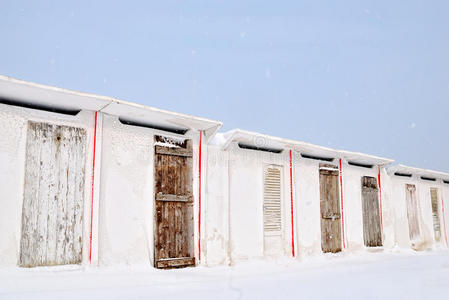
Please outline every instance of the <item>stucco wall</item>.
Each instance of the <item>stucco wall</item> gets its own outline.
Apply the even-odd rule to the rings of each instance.
[[[264,168],[269,165],[281,166],[282,228],[282,249],[278,256],[290,257],[292,248],[291,231],[290,176],[289,153],[286,149],[280,154],[242,149],[233,143],[226,151],[217,145],[206,145],[203,139],[202,155],[201,264],[209,266],[231,264],[244,260],[264,257],[263,200]],[[99,113],[97,149],[96,190],[99,194],[97,215],[94,215],[94,227],[93,240],[99,246],[94,248],[94,258],[98,255],[100,265],[126,264],[153,264],[154,232],[154,134],[172,135],[151,129],[120,124],[116,116]],[[19,255],[24,180],[27,120],[31,120],[85,128],[88,134],[84,204],[83,245],[83,263],[89,263],[89,247],[92,174],[94,111],[82,111],[76,117],[0,104],[0,125],[2,132],[0,139],[0,164],[4,171],[0,175],[2,193],[0,217],[0,227],[9,229],[0,231],[0,266],[16,266]],[[448,220],[449,185],[439,180],[435,182],[424,181],[417,177],[407,178],[389,175],[382,169],[381,175],[382,191],[384,249],[390,249],[395,246],[410,249],[405,188],[405,183],[416,184],[418,197],[422,248],[446,247]],[[293,161],[295,251],[298,258],[322,254],[321,243],[319,170],[320,161],[302,158],[300,154],[293,152]],[[350,166],[343,160],[343,185],[346,252],[365,250],[363,238],[363,217],[361,195],[361,176],[378,177],[377,165],[371,169]],[[198,202],[199,174],[199,132],[191,131],[184,137],[192,140],[193,153],[194,235],[195,255],[198,260],[199,236]],[[439,188],[439,204],[442,239],[440,244],[434,243],[434,235],[430,191],[431,186]],[[94,228],[98,219],[98,233]],[[339,166],[337,158],[332,164]]]
[[[378,182],[378,166],[373,166],[371,169],[349,165],[347,162],[343,161],[342,167],[343,171],[343,187],[345,219],[345,226],[347,245],[347,250],[361,250],[366,248],[364,244],[363,231],[364,230],[363,223],[362,192],[361,180],[363,176],[375,177]],[[387,182],[385,179],[386,173],[381,168],[381,190],[382,194],[379,193],[379,207],[382,203],[382,218],[383,248],[390,248],[394,247],[394,236],[393,225],[391,215],[391,206],[384,187]]]
[[[117,117],[104,114],[103,126],[100,209],[99,224],[99,260],[101,265],[124,264],[154,264],[154,217],[154,135],[158,134],[169,137],[171,134],[147,128],[124,125],[119,122]],[[195,255],[198,253],[198,132],[191,132],[184,137],[192,139],[193,149],[193,181],[194,207]],[[207,149],[203,145],[203,165],[207,158]]]
[[[232,263],[244,260],[264,257],[263,204],[264,168],[269,165],[275,165],[281,167],[282,242],[282,248],[278,256],[290,255],[291,251],[290,187],[289,182],[289,160],[287,150],[280,154],[269,153],[239,148],[236,144],[232,144],[227,151],[222,150],[217,146],[209,146],[208,176],[207,180],[208,230],[208,251],[207,255],[209,264]]]
[[[205,180],[206,192],[204,199],[205,211],[205,229],[204,242],[205,260],[208,266],[223,265],[228,265],[230,262],[229,249],[229,199],[228,194],[229,190],[228,185],[228,161],[229,153],[221,150],[218,146],[208,146],[208,155]]]
[[[416,187],[416,193],[418,200],[420,235],[420,250],[436,247],[442,247],[445,243],[445,227],[444,220],[447,220],[447,205],[445,202],[445,214],[443,218],[442,202],[449,196],[447,184],[444,184],[439,180],[435,182],[425,181],[416,176],[411,178],[395,176],[393,173],[390,177],[391,187],[391,195],[395,210],[395,235],[397,245],[402,248],[411,248],[411,242],[409,236],[409,227],[407,213],[407,208],[405,188],[406,184],[414,184]],[[435,244],[430,191],[431,188],[437,188],[438,192],[442,241],[439,245]]]
[[[282,256],[291,256],[290,176],[288,150],[281,154],[273,154],[257,151],[241,149],[234,143],[227,151],[223,151],[217,146],[209,146],[210,157],[208,163],[207,194],[208,208],[207,212],[208,240],[208,261],[213,265],[264,257],[263,228],[263,174],[264,166],[271,164],[282,166],[282,187],[283,251]],[[299,153],[293,153],[294,215],[295,241],[296,255],[299,259],[312,255],[322,255],[321,242],[319,168],[320,161],[302,158]],[[343,188],[346,252],[365,250],[363,235],[363,220],[361,182],[362,175],[378,178],[378,167],[366,168],[352,166],[343,161]],[[395,209],[390,200],[389,189],[390,182],[387,173],[381,168],[384,249],[392,249],[395,244]],[[335,159],[331,164],[339,167],[339,160]]]
[[[295,169],[294,177],[296,210],[296,233],[298,242],[297,245],[297,254],[299,259],[308,256],[322,253],[321,248],[321,234],[320,211],[320,199],[319,176],[319,166],[320,162],[315,160],[304,159],[296,152],[294,161]]]

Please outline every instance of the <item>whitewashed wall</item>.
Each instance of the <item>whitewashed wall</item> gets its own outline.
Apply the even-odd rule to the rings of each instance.
[[[205,183],[206,191],[204,199],[205,213],[205,230],[204,241],[205,261],[207,265],[211,266],[222,265],[226,265],[230,264],[230,251],[229,228],[229,174],[228,172],[229,152],[222,151],[218,146],[208,146],[208,154]]]
[[[396,247],[395,232],[395,222],[397,217],[395,213],[395,200],[392,196],[390,187],[391,183],[390,177],[387,172],[385,168],[381,168],[381,174],[382,204],[383,208],[382,212],[383,220],[383,240],[385,249],[392,249]]]
[[[93,206],[99,205],[94,216],[93,259],[102,265],[125,264],[153,264],[154,146],[154,134],[171,135],[157,130],[122,125],[116,116],[99,113],[98,127],[96,184],[95,191],[100,193]],[[232,264],[244,260],[264,257],[263,212],[263,184],[264,168],[270,164],[282,166],[282,195],[283,249],[279,256],[291,257],[291,234],[289,152],[285,149],[282,155],[242,149],[233,143],[226,152],[214,145],[207,146],[203,140],[202,157],[202,220],[201,225],[202,257],[201,264],[212,266]],[[83,264],[89,263],[89,248],[92,172],[94,112],[82,111],[76,117],[0,104],[0,164],[3,170],[0,174],[1,203],[0,222],[0,266],[16,266],[19,258],[24,179],[27,120],[86,128],[88,135],[84,204],[83,251]],[[430,182],[419,179],[390,176],[382,169],[383,236],[385,249],[397,246],[410,249],[405,192],[405,183],[416,184],[420,208],[420,222],[424,248],[445,247],[449,217],[449,185],[440,181]],[[319,170],[320,161],[305,159],[294,151],[294,206],[295,250],[298,258],[322,254],[321,246]],[[364,250],[363,235],[363,217],[361,197],[361,176],[377,177],[377,167],[370,169],[355,167],[343,162],[343,181],[346,252]],[[193,149],[194,233],[195,254],[198,259],[198,158],[199,132],[191,131],[185,137],[192,139]],[[430,187],[438,187],[442,237],[440,245],[434,244],[434,237],[430,193]],[[337,158],[332,164],[339,166]],[[445,216],[441,206],[444,201]]]
[[[421,234],[421,243],[420,250],[424,250],[429,248],[442,247],[446,244],[445,239],[445,226],[447,230],[447,205],[446,200],[449,196],[449,185],[443,183],[439,179],[435,182],[427,181],[421,179],[415,175],[411,178],[395,176],[393,173],[389,178],[390,182],[390,194],[391,200],[394,205],[395,216],[394,220],[395,226],[395,242],[398,247],[408,249],[412,246],[409,236],[409,229],[407,213],[407,208],[405,188],[405,184],[414,184],[416,187],[416,194],[418,199],[420,228]],[[438,188],[439,203],[441,230],[442,239],[440,245],[435,244],[432,213],[430,188]],[[445,214],[443,218],[442,202],[445,202]],[[446,224],[443,223],[446,219]]]
[[[343,184],[343,196],[345,219],[345,228],[346,244],[347,250],[360,250],[367,249],[364,244],[363,231],[364,230],[363,223],[362,195],[361,178],[364,176],[369,176],[378,179],[378,166],[374,166],[370,169],[349,165],[344,159],[342,164]],[[382,196],[379,192],[379,203],[382,202],[382,208],[383,226],[382,230],[383,236],[383,249],[394,248],[394,229],[390,212],[392,208],[388,197],[384,187],[386,173],[382,168],[381,173],[381,188]]]
[[[263,203],[264,199],[264,168],[270,164],[282,167],[281,178],[282,234],[282,249],[278,256],[291,256],[291,233],[289,156],[288,151],[278,154],[262,152],[239,148],[237,144],[232,144],[227,151],[220,150],[219,146],[209,146],[209,152],[207,186],[207,202],[208,208],[207,213],[207,255],[208,265],[231,264],[241,261],[264,257]]]
[[[298,258],[322,254],[321,243],[320,198],[319,165],[326,162],[302,158],[297,152],[294,156],[294,181],[296,216],[296,229],[298,244]],[[369,169],[349,165],[345,160],[342,160],[343,204],[344,220],[344,232],[346,249],[343,249],[344,252],[367,250],[368,248],[364,246],[363,231],[363,215],[362,202],[361,179],[364,175],[378,178],[378,166]],[[394,227],[395,214],[388,188],[389,183],[389,179],[385,170],[381,167],[381,181],[383,224],[383,249],[390,249],[394,247],[395,232]],[[335,159],[331,164],[339,167],[339,159]]]
[[[263,258],[263,167],[268,164],[282,165],[282,207],[284,256],[291,257],[291,235],[289,155],[286,149],[281,155],[241,149],[235,144],[227,151],[223,151],[217,146],[209,146],[208,174],[207,179],[207,259],[209,265],[228,264],[250,259]],[[299,153],[293,152],[294,218],[296,256],[300,259],[309,256],[322,254],[321,244],[319,168],[320,161],[302,158]],[[369,169],[352,166],[343,161],[343,177],[344,211],[346,246],[345,252],[365,250],[363,235],[363,220],[361,182],[362,175],[378,178],[378,166]],[[385,171],[381,169],[382,198],[383,208],[383,227],[384,249],[393,248],[395,244],[394,214],[388,191],[389,182]],[[335,159],[331,164],[339,167],[339,160]]]
[[[72,116],[0,104],[0,126],[2,134],[0,136],[0,164],[2,171],[0,175],[0,188],[1,192],[0,203],[1,208],[0,213],[0,266],[16,266],[19,260],[22,219],[22,210],[24,182],[27,123],[28,120],[85,128],[88,135],[88,142],[86,146],[85,189],[84,197],[83,252],[83,265],[89,262],[89,250],[91,194],[94,113],[89,111],[81,111],[77,116]]]
[[[297,245],[297,257],[301,258],[322,253],[321,246],[321,231],[320,198],[319,173],[319,167],[320,161],[304,159],[297,153],[295,153],[294,160],[294,180],[295,192],[296,214],[296,233],[298,242]]]
[[[102,160],[101,173],[99,231],[99,259],[100,265],[126,264],[146,264],[153,265],[154,253],[154,191],[154,134],[168,136],[172,134],[146,128],[124,125],[119,122],[118,117],[104,114],[103,123]],[[193,149],[193,178],[194,210],[195,254],[198,260],[198,156],[199,132],[190,132],[184,137],[192,139]],[[207,159],[207,148],[203,144],[202,155],[203,167]],[[203,183],[202,189],[205,196],[205,188]],[[202,209],[204,217],[204,204]]]

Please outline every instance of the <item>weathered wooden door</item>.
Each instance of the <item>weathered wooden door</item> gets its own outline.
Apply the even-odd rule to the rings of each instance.
[[[265,169],[264,176],[264,201],[263,208],[264,242],[264,254],[268,256],[279,255],[282,251],[282,229],[281,206],[281,171],[280,167],[270,166]]]
[[[441,241],[441,229],[440,224],[438,195],[438,189],[434,188],[430,188],[431,197],[432,213],[433,217],[434,233],[436,243]]]
[[[19,266],[29,267],[74,264],[78,264],[82,262],[83,230],[83,213],[85,174],[85,161],[86,133],[85,129],[43,123],[29,122],[27,136],[24,196],[22,214],[22,228]]]
[[[194,247],[193,209],[192,178],[192,148],[190,140],[182,142],[158,136],[155,136],[155,157],[155,268],[177,268],[191,266],[195,266]]]
[[[363,218],[363,233],[365,246],[370,247],[378,247],[382,246],[382,237],[380,217],[380,212],[378,188],[377,179],[373,177],[362,177],[362,196]]]
[[[406,184],[406,192],[407,212],[409,227],[409,235],[412,246],[417,245],[420,241],[419,215],[418,205],[416,193],[416,186],[411,184]]]
[[[325,164],[320,164],[320,196],[321,218],[321,230],[322,250],[326,253],[330,252],[335,253],[342,251],[341,242],[342,244],[341,235],[341,216],[339,200],[339,170],[336,166]]]

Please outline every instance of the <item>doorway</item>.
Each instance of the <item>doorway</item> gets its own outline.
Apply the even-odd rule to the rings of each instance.
[[[194,239],[193,196],[192,190],[193,186],[192,167],[192,146],[190,140],[182,141],[160,136],[155,136],[155,211],[155,267],[162,269],[195,266],[194,247]]]

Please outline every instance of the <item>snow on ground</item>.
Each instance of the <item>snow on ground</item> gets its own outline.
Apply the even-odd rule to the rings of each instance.
[[[22,269],[16,268],[0,270],[0,299],[179,299],[303,299],[433,299],[449,299],[449,251],[434,251],[422,253],[409,252],[361,253],[352,256],[334,255],[319,256],[302,261],[294,261],[289,259],[241,263],[233,267],[221,267],[211,268],[201,267],[188,269],[164,271],[154,269],[148,266],[136,266],[105,268],[83,268],[75,267]]]

